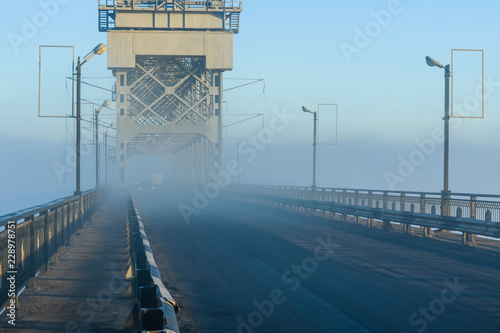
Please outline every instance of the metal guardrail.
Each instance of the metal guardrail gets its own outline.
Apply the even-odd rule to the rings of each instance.
[[[500,195],[465,193],[453,193],[445,199],[444,205],[449,214],[442,214],[441,210],[442,204],[442,194],[437,192],[388,191],[363,189],[335,188],[318,188],[313,192],[310,187],[278,186],[242,185],[241,190],[256,193],[296,199],[303,199],[332,202],[353,206],[359,206],[388,209],[398,211],[404,211],[435,214],[456,217],[467,217],[487,221],[500,222]]]
[[[4,229],[0,233],[0,305],[2,310],[9,299],[9,285],[6,272],[11,271],[16,271],[16,285],[17,295],[14,297],[17,305],[17,297],[24,289],[27,284],[31,287],[36,286],[35,276],[44,268],[48,272],[50,259],[54,256],[57,263],[57,255],[61,247],[69,245],[71,236],[81,229],[85,223],[89,221],[98,204],[101,194],[101,190],[93,190],[84,193],[80,196],[74,196],[54,201],[50,203],[0,217],[0,227]],[[11,241],[15,238],[10,239],[7,224],[16,224],[16,231],[15,244]],[[15,267],[10,266],[12,262],[12,245],[15,245]],[[11,247],[9,252],[9,238]]]
[[[117,12],[172,12],[185,13],[187,12],[200,13],[204,12],[209,13],[222,13],[224,25],[221,29],[239,34],[239,17],[242,10],[242,0],[201,1],[177,0],[98,0],[99,22],[98,24],[100,32],[105,32],[116,29],[128,29],[123,27],[117,27],[116,22],[116,18]],[[170,28],[170,24],[167,26]]]
[[[266,186],[250,185],[233,185],[229,190],[255,199],[268,201],[291,207],[299,207],[352,216],[367,218],[369,224],[371,219],[382,220],[388,229],[390,222],[404,223],[404,232],[412,232],[411,225],[419,225],[424,227],[424,236],[429,236],[433,234],[431,227],[463,232],[463,244],[474,243],[473,234],[492,237],[500,239],[500,195],[455,193],[444,199],[445,209],[442,209],[443,199],[441,193],[388,191],[348,189],[318,188],[314,191],[307,187]],[[487,200],[477,200],[483,197]]]
[[[127,217],[127,229],[129,244],[130,265],[127,274],[127,279],[132,281],[132,293],[137,298],[137,303],[133,310],[136,324],[134,327],[138,326],[137,332],[154,332],[179,333],[180,331],[177,323],[176,314],[179,310],[179,306],[161,281],[160,272],[155,262],[149,241],[139,214],[132,199],[130,199]]]
[[[169,11],[201,11],[205,10],[208,11],[212,10],[241,11],[242,7],[242,0],[218,0],[213,1],[207,0],[202,1],[184,0],[98,0],[98,8],[105,10],[153,10],[158,11],[162,10]]]

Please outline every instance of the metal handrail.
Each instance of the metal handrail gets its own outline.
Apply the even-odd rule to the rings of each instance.
[[[331,212],[347,216],[361,217],[389,222],[396,222],[408,225],[418,225],[430,228],[439,228],[457,231],[469,234],[476,234],[491,237],[500,238],[500,223],[488,221],[481,221],[469,218],[461,218],[446,216],[442,216],[415,212],[399,211],[383,208],[375,208],[359,206],[352,206],[330,202],[326,202],[300,199],[290,199],[269,195],[265,195],[246,193],[240,195],[242,195],[249,199],[266,202],[271,202],[282,206],[307,208],[316,211]]]
[[[219,0],[211,1],[175,0],[98,0],[98,8],[102,10],[132,10],[136,9],[143,10],[152,10],[156,11],[160,10],[173,11],[178,11],[177,7],[181,8],[185,11],[215,10],[226,11],[242,11],[242,0]]]
[[[56,260],[60,248],[69,244],[71,236],[81,229],[86,222],[90,221],[91,216],[100,202],[101,190],[97,189],[73,196],[56,200],[43,205],[30,208],[0,217],[0,226],[4,227],[10,222],[16,226],[15,249],[15,266],[10,266],[8,258],[8,251],[12,235],[7,228],[0,232],[0,304],[2,308],[9,299],[13,298],[16,304],[18,303],[18,296],[27,284],[31,286],[36,286],[36,275],[44,266],[47,272],[49,268],[49,260],[55,256]],[[16,271],[16,294],[12,298],[9,294],[9,287],[7,280],[7,271]]]
[[[69,196],[71,197],[60,198],[44,204],[31,207],[11,213],[1,216],[0,217],[0,227],[5,227],[9,221],[18,221],[18,223],[27,217],[34,216],[36,217],[39,216],[40,212],[48,211],[53,209],[64,204],[71,202],[78,198],[80,196]],[[87,190],[89,191],[83,192],[82,196],[85,196],[91,193],[95,192],[95,190]]]
[[[413,209],[422,213],[431,213],[431,211],[438,215],[444,215],[458,217],[467,217],[480,220],[500,222],[500,195],[494,195],[474,193],[450,193],[450,196],[443,199],[442,193],[432,192],[400,191],[341,188],[317,188],[314,192],[312,187],[292,186],[252,185],[246,184],[241,186],[242,189],[252,189],[258,193],[293,198],[307,198],[317,201],[332,201],[352,205],[373,207],[378,204],[388,209],[407,211],[413,204]],[[443,201],[447,210],[442,211]]]

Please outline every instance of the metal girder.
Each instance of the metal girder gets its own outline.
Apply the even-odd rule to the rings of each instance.
[[[210,173],[216,173],[220,165],[221,153],[221,115],[222,72],[207,71],[204,57],[142,56],[137,56],[135,68],[121,71],[116,69],[118,105],[117,124],[118,124],[117,143],[120,150],[118,164],[121,171],[121,182],[124,186],[127,159],[134,155],[167,155],[174,160],[175,179],[191,183],[205,182]]]

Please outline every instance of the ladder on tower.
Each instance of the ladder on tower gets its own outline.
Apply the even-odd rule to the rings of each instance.
[[[99,32],[106,32],[110,29],[114,29],[115,25],[114,24],[114,20],[115,14],[114,10],[110,11],[111,10],[99,10],[99,23],[98,21],[99,27]]]
[[[237,34],[239,33],[239,25],[240,13],[238,12],[233,12],[228,14],[229,18],[229,30]]]

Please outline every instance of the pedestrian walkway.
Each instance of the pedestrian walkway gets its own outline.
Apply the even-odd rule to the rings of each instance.
[[[126,197],[113,201],[109,200],[102,204],[92,218],[92,222],[84,226],[62,253],[57,263],[50,263],[50,273],[42,272],[38,275],[36,288],[26,289],[19,298],[19,308],[15,327],[8,324],[5,313],[0,316],[0,332],[57,332],[74,333],[97,332],[120,332],[135,301],[124,297],[129,285],[125,280],[125,269],[127,261],[126,218]]]

